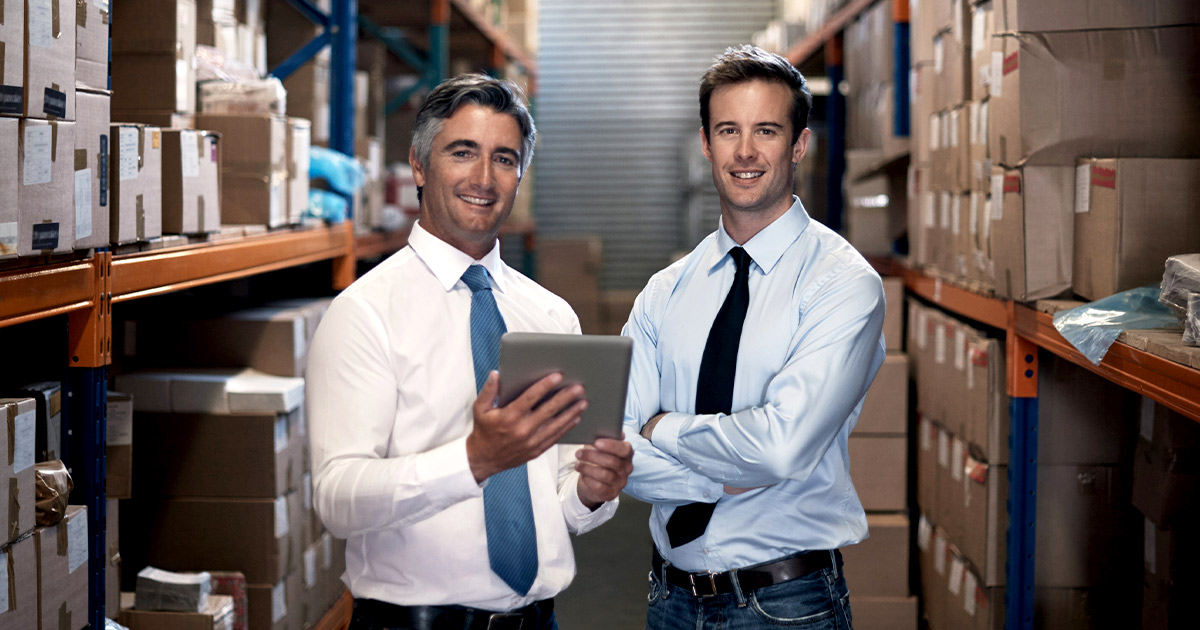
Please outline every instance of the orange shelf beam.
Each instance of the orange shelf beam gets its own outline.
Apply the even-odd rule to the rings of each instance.
[[[96,255],[90,259],[0,272],[0,327],[8,326],[94,307],[99,293]]]
[[[343,591],[343,593],[321,619],[313,626],[313,630],[344,630],[348,628],[352,617],[353,607],[353,599],[348,591]]]
[[[355,237],[354,246],[354,254],[356,259],[371,258],[388,254],[398,251],[407,245],[409,236],[411,232],[411,224],[400,229],[386,232],[375,232]]]
[[[1113,344],[1099,366],[1093,364],[1079,352],[1054,328],[1051,315],[1037,311],[1022,305],[1014,305],[1014,329],[1016,334],[1057,355],[1092,371],[1108,380],[1152,399],[1194,420],[1200,421],[1200,371],[1152,354],[1141,351],[1119,342]]]
[[[799,66],[824,46],[826,42],[845,28],[847,24],[874,4],[880,0],[854,0],[832,15],[817,31],[809,35],[789,49],[784,56],[794,65]]]
[[[112,263],[111,286],[113,303],[172,292],[259,274],[318,261],[344,257],[350,248],[352,228],[349,222],[307,230],[287,231],[213,244],[205,244],[176,249],[115,256]]]
[[[951,285],[943,283],[940,279],[931,278],[918,271],[896,266],[894,270],[899,272],[893,275],[902,275],[906,286],[910,291],[946,309],[964,317],[1001,329],[1007,329],[1009,324],[1008,303],[1004,300],[982,295]]]

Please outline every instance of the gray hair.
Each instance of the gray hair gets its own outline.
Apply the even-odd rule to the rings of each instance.
[[[511,81],[496,79],[483,74],[473,73],[460,75],[442,82],[429,94],[418,112],[412,139],[412,145],[419,163],[427,167],[432,154],[434,138],[441,131],[444,121],[455,113],[464,104],[474,104],[491,108],[498,113],[511,115],[519,125],[522,136],[520,175],[524,175],[532,160],[536,135],[533,119],[524,103],[524,95],[521,89]]]

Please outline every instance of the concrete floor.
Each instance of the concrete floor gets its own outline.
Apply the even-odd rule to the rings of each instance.
[[[645,628],[646,601],[652,544],[648,528],[650,506],[623,494],[616,515],[609,521],[595,530],[573,539],[578,575],[566,591],[555,598],[556,616],[561,630],[641,630]]]

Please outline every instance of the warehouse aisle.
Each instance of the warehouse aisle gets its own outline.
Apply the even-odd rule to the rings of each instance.
[[[647,581],[652,545],[648,528],[650,505],[623,494],[620,506],[614,518],[597,529],[575,539],[574,546],[578,569],[576,578],[570,588],[556,598],[556,614],[561,630],[641,630],[645,624]]]

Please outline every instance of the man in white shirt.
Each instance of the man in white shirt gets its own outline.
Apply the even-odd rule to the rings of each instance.
[[[421,213],[406,247],[363,276],[333,301],[315,336],[309,355],[307,394],[316,510],[331,533],[347,539],[347,571],[343,578],[356,601],[351,628],[500,628],[555,629],[552,598],[568,586],[576,572],[568,533],[585,533],[611,517],[633,464],[629,442],[602,439],[583,447],[554,446],[588,406],[581,386],[566,387],[538,406],[562,379],[558,374],[544,378],[507,406],[496,408],[498,339],[504,331],[579,333],[579,321],[567,303],[501,262],[496,234],[511,210],[520,180],[531,160],[536,131],[516,85],[479,75],[465,75],[446,81],[430,93],[417,118],[410,157],[421,200]]]

